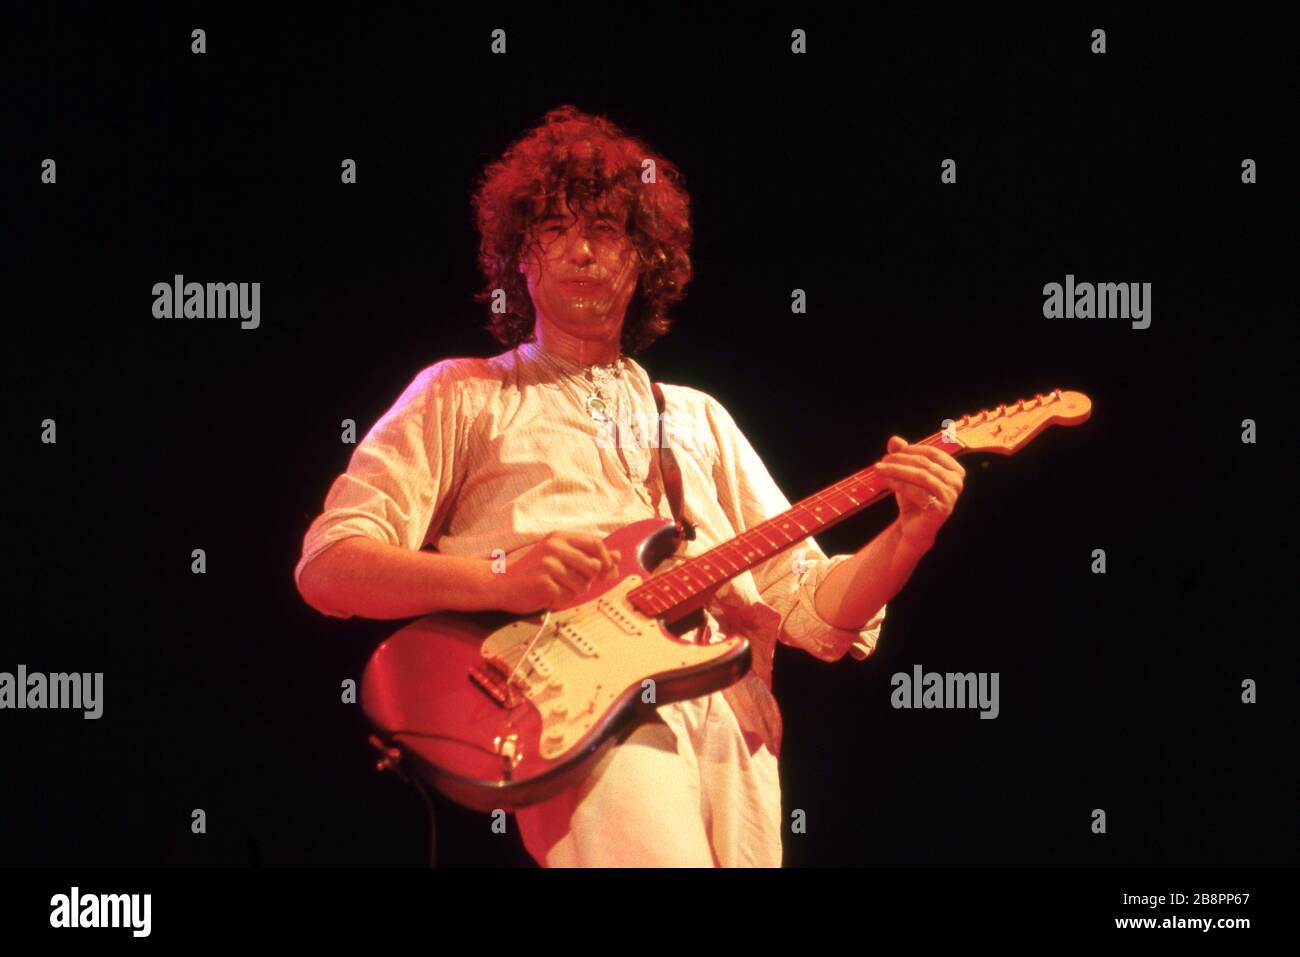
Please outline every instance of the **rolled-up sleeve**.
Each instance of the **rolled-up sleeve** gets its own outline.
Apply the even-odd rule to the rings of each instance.
[[[816,610],[814,594],[832,570],[853,556],[845,553],[828,557],[811,536],[751,570],[761,599],[780,622],[776,637],[781,643],[803,649],[821,660],[836,661],[848,654],[859,661],[874,652],[888,606],[883,606],[859,629],[841,629],[824,620]],[[717,443],[718,455],[713,474],[719,494],[719,503],[739,534],[789,509],[791,504],[772,478],[764,464],[725,408],[711,397],[707,405]]]
[[[420,549],[430,524],[456,484],[461,436],[461,395],[450,359],[422,370],[355,448],[345,472],[333,482],[325,498],[323,510],[311,524],[304,537],[301,556],[293,572],[298,587],[305,566],[342,539],[360,536],[416,550]]]
[[[874,651],[879,638],[887,607],[883,606],[861,629],[853,630],[836,627],[825,621],[817,612],[814,599],[817,590],[833,568],[853,557],[847,553],[828,557],[822,555],[811,538],[802,545],[805,552],[801,570],[791,569],[792,576],[780,575],[762,592],[764,600],[775,607],[787,605],[779,633],[785,643],[799,645],[822,660],[835,661],[847,654],[858,660],[864,659]],[[794,577],[794,599],[789,601],[781,592],[791,587],[784,579]]]

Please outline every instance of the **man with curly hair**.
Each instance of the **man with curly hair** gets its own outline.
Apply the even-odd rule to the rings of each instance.
[[[632,521],[672,517],[653,441],[638,424],[657,420],[650,377],[633,358],[668,330],[667,312],[691,278],[689,201],[679,169],[613,123],[564,105],[487,168],[474,198],[491,332],[508,351],[486,359],[447,358],[423,370],[359,444],[306,535],[294,577],[305,600],[327,616],[393,619],[447,610],[529,613],[562,607],[615,565],[602,539]],[[725,691],[662,706],[608,750],[580,784],[516,814],[524,846],[546,866],[780,866],[783,821],[777,763],[781,742],[781,718],[770,690],[774,647],[780,641],[828,661],[871,654],[889,602],[930,547],[961,493],[964,471],[947,453],[893,436],[878,467],[899,500],[900,518],[856,553],[827,557],[812,538],[732,579],[708,602],[704,619],[715,634],[746,636],[753,649],[753,670]],[[790,506],[722,403],[697,388],[663,385],[668,417],[685,429],[677,451],[685,509],[697,531],[686,555],[703,553]],[[505,574],[492,572],[493,555],[505,555]]]

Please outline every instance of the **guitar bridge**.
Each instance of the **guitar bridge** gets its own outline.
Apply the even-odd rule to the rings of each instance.
[[[472,682],[503,708],[508,708],[508,689],[505,679],[478,667],[470,667],[468,676]]]

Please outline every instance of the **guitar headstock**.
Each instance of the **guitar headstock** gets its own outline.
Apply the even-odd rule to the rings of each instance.
[[[970,451],[991,452],[1008,455],[1013,454],[1050,424],[1073,426],[1087,421],[1091,412],[1091,400],[1085,394],[1074,391],[1063,391],[1059,388],[1045,395],[1039,394],[1032,399],[1020,399],[1015,402],[964,416],[948,425],[942,433],[946,440],[956,442]]]

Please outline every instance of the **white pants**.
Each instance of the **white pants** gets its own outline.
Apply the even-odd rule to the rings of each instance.
[[[704,697],[659,707],[659,719],[639,726],[620,743],[612,746],[583,781],[550,799],[517,811],[516,818],[527,851],[544,867],[779,867],[781,863],[781,799],[776,757],[761,743],[752,754],[734,713],[720,691]]]

